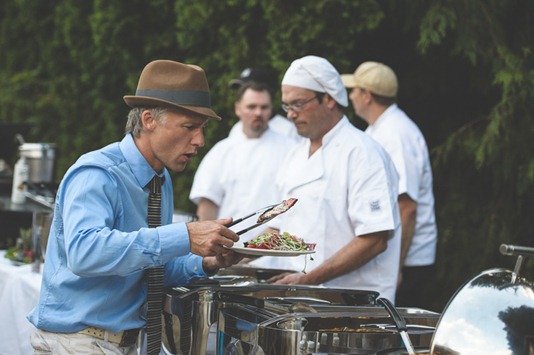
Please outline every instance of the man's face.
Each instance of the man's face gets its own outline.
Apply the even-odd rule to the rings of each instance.
[[[258,138],[268,127],[268,122],[272,114],[272,106],[270,93],[267,91],[258,91],[248,88],[243,94],[240,101],[236,102],[234,107],[236,116],[240,119],[243,125],[243,131],[248,138]]]
[[[369,93],[364,89],[356,87],[351,90],[349,97],[352,103],[355,114],[362,118],[362,119],[366,120],[366,98]]]
[[[198,148],[204,146],[204,141],[203,130],[207,123],[208,118],[186,111],[178,111],[168,110],[166,116],[161,120],[149,119],[147,133],[149,133],[147,150],[149,157],[148,161],[156,171],[160,171],[164,166],[173,171],[179,172],[184,170],[187,165],[197,153]]]
[[[331,128],[326,126],[327,122],[326,117],[325,99],[320,103],[316,93],[307,89],[286,85],[282,85],[282,103],[288,106],[287,116],[295,125],[299,135],[313,140],[317,139],[321,139],[324,134]]]

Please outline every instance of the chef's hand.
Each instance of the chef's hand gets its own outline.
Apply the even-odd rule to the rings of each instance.
[[[202,265],[204,270],[208,275],[212,275],[218,272],[218,269],[231,266],[239,262],[244,256],[240,254],[229,250],[225,250],[224,252],[215,256],[209,256],[203,258]]]
[[[268,283],[281,284],[305,284],[309,285],[314,284],[308,279],[307,274],[301,273],[283,273],[278,275],[277,275],[267,280]]]
[[[236,233],[224,226],[232,221],[232,218],[211,221],[191,222],[186,224],[188,230],[190,242],[190,251],[196,255],[205,256],[215,256],[228,250],[222,246],[232,247],[234,243],[238,241],[239,237]]]

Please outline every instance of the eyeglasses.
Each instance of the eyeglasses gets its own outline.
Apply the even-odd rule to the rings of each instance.
[[[313,96],[313,97],[307,100],[300,102],[293,103],[291,104],[287,104],[283,103],[281,106],[284,111],[287,112],[290,110],[295,111],[293,112],[298,112],[302,111],[305,105],[310,102],[314,99],[318,98],[317,96]]]

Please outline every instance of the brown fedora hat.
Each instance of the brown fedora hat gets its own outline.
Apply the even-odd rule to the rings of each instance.
[[[219,120],[221,119],[211,108],[209,88],[207,80],[203,69],[195,65],[190,65],[168,60],[155,60],[146,65],[141,74],[135,95],[130,95],[124,96],[124,101],[131,107],[138,107],[142,106],[151,107],[155,106],[160,107],[179,108]]]

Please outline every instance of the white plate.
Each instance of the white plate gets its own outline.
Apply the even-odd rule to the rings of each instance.
[[[235,247],[229,248],[238,253],[249,255],[260,256],[283,256],[281,257],[297,256],[311,254],[315,253],[315,250],[309,251],[310,250],[300,251],[293,251],[279,250],[261,249],[255,248]]]

